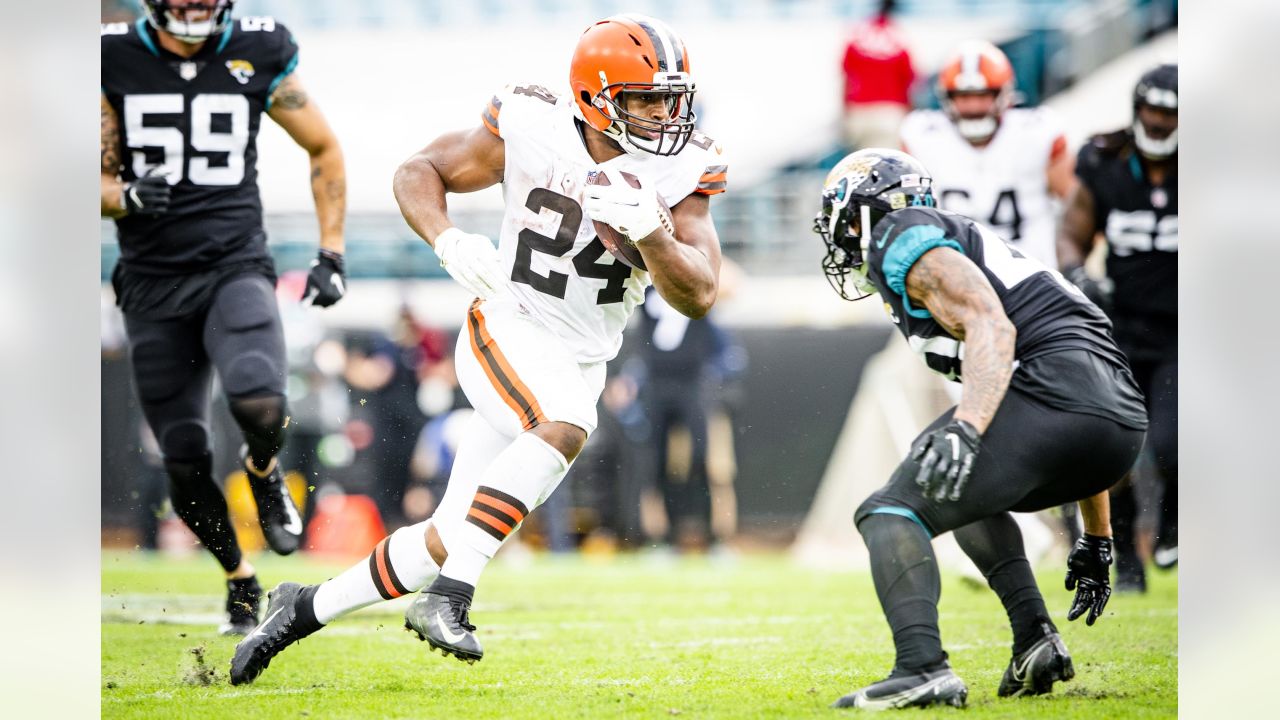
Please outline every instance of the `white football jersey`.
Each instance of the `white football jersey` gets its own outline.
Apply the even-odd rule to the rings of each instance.
[[[494,98],[481,116],[486,126],[505,142],[505,172],[503,191],[506,207],[499,239],[499,252],[511,275],[513,291],[523,308],[570,346],[579,364],[613,359],[621,346],[623,331],[634,308],[643,301],[645,288],[651,284],[649,273],[620,264],[596,237],[593,223],[583,210],[588,172],[606,167],[634,174],[645,188],[653,188],[670,208],[694,192],[710,195],[724,191],[727,164],[721,145],[697,131],[679,155],[638,157],[626,154],[599,164],[590,157],[578,128],[571,96],[557,96],[539,85],[508,86]]]
[[[941,208],[958,213],[987,225],[1020,251],[1052,268],[1058,268],[1055,241],[1055,204],[1047,185],[1047,172],[1052,159],[1067,151],[1065,136],[1055,116],[1045,108],[1014,108],[1004,112],[997,132],[985,147],[975,147],[962,137],[944,112],[936,110],[916,110],[904,119],[900,131],[903,148],[923,163],[933,176],[933,192]]]

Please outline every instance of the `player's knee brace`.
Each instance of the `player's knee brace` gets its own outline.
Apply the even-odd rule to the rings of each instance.
[[[282,387],[284,369],[277,360],[268,353],[260,350],[246,350],[239,354],[226,366],[221,378],[224,387],[230,397],[242,397],[259,395],[276,392]]]
[[[256,467],[265,467],[281,448],[284,438],[285,399],[277,394],[253,398],[235,398],[230,401],[230,408],[233,416],[242,430]]]
[[[204,422],[197,419],[188,419],[169,423],[157,429],[156,436],[162,455],[167,459],[188,460],[200,457],[210,453],[209,434]]]

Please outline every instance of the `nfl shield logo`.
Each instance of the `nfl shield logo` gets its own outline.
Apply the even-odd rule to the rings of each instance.
[[[179,67],[179,75],[184,80],[189,81],[195,77],[198,71],[196,63],[192,62],[182,62]]]

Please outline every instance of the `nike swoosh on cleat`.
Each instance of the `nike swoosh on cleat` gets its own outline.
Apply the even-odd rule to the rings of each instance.
[[[267,635],[263,629],[285,608],[280,608],[269,616],[250,634],[248,640]]]
[[[287,488],[281,482],[281,492],[285,510],[289,520],[284,524],[283,528],[288,532],[295,535],[300,535],[303,529],[301,520],[296,508],[289,497]]]
[[[1027,673],[1032,663],[1042,652],[1051,647],[1049,644],[1045,644],[1027,655],[1022,662],[1020,667],[1015,661],[1013,669],[1014,680],[1019,683],[1024,683],[1027,678]]]
[[[457,643],[466,638],[466,633],[454,633],[448,629],[439,611],[438,610],[434,618],[437,628],[448,642],[453,643]]]

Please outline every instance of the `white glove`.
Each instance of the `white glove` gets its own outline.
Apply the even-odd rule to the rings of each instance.
[[[610,181],[609,185],[586,185],[584,209],[592,220],[608,224],[633,242],[646,238],[661,226],[665,226],[674,236],[674,229],[669,222],[654,190],[646,188],[633,188],[616,170],[601,170]]]
[[[439,257],[441,265],[458,283],[482,299],[487,299],[508,285],[509,281],[503,267],[499,253],[486,236],[464,232],[455,227],[451,227],[438,235],[434,244],[435,253]]]

